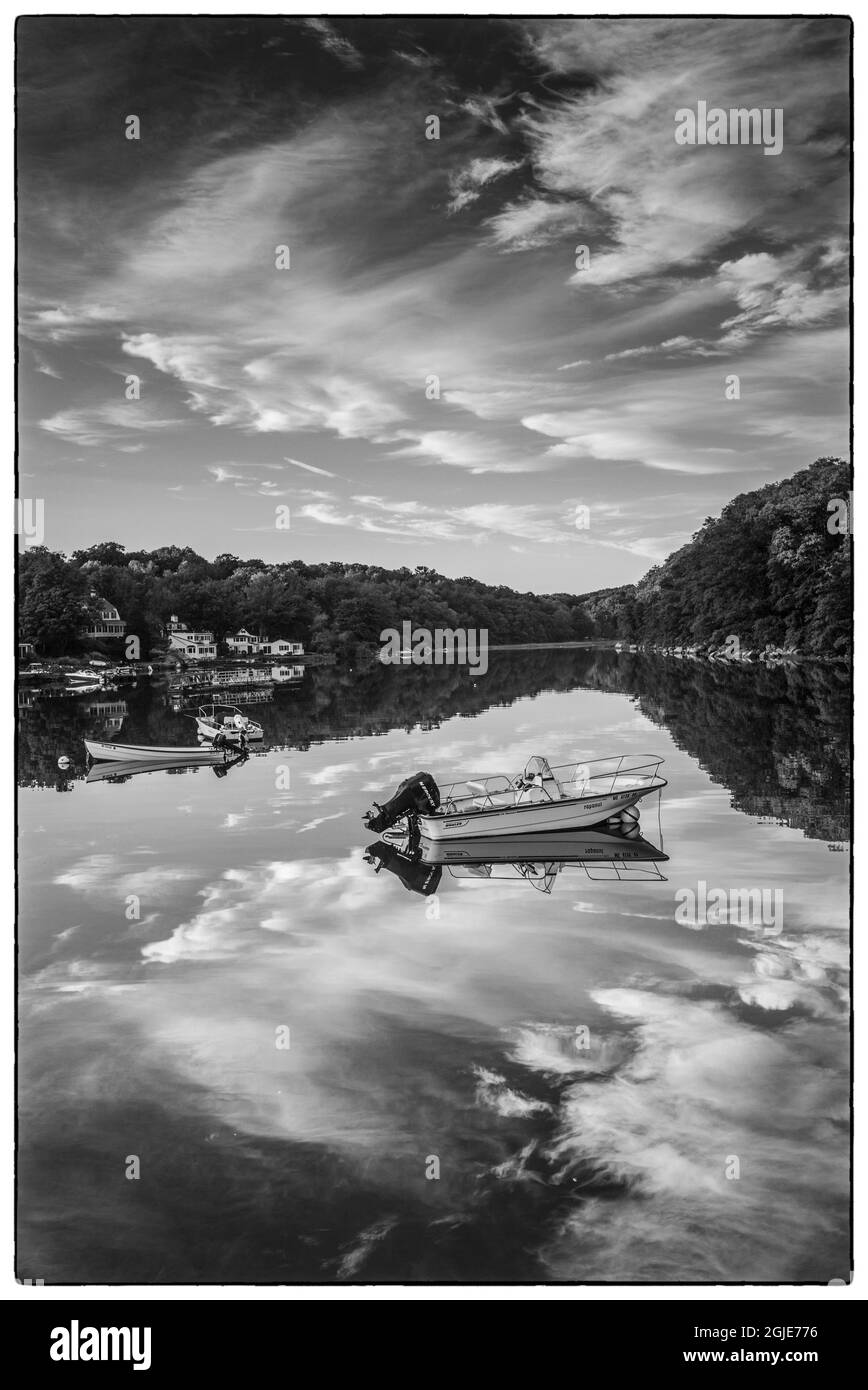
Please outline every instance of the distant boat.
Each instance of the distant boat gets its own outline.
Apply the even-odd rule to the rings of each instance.
[[[92,669],[84,668],[63,673],[67,689],[77,689],[86,690],[99,689],[104,683],[103,673]]]
[[[200,705],[194,717],[200,737],[212,741],[221,733],[233,744],[239,744],[243,736],[246,741],[259,741],[263,739],[263,731],[261,726],[247,716],[236,706],[212,702],[212,703]]]
[[[552,768],[544,757],[532,756],[523,771],[514,776],[499,774],[468,778],[438,787],[430,773],[417,773],[402,782],[393,797],[382,806],[376,802],[363,819],[366,827],[379,835],[402,820],[428,840],[465,839],[521,833],[548,833],[601,824],[634,809],[636,801],[666,785],[666,780],[657,773],[663,759],[653,755],[624,755]]]
[[[216,749],[209,745],[191,747],[149,746],[106,743],[85,739],[84,744],[89,757],[96,762],[104,761],[119,762],[174,762],[207,764],[225,761],[235,750],[231,748]]]

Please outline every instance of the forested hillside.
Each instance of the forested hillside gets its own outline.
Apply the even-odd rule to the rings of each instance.
[[[598,634],[654,644],[718,645],[734,634],[745,648],[762,649],[768,645],[792,647],[805,654],[844,655],[851,647],[851,536],[848,529],[851,470],[841,459],[823,458],[788,479],[736,497],[717,519],[708,518],[689,543],[649,571],[637,585],[591,593],[580,598]]]

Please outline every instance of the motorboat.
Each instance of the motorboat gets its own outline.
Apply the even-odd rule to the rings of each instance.
[[[434,841],[534,833],[547,833],[598,825],[634,807],[640,799],[668,785],[658,770],[664,760],[654,754],[617,756],[552,767],[543,756],[533,755],[519,774],[487,774],[438,785],[430,773],[420,772],[404,780],[386,804],[375,803],[363,819],[366,827],[379,835],[404,819],[424,839]]]
[[[457,842],[416,840],[412,835],[387,832],[381,840],[367,847],[364,858],[379,873],[382,869],[397,876],[408,891],[431,897],[441,886],[444,873],[454,880],[527,882],[538,891],[548,894],[560,874],[575,869],[594,881],[665,881],[659,865],[669,860],[663,850],[642,837],[637,821],[630,820],[602,829],[470,839]]]
[[[81,668],[62,672],[68,689],[89,688],[93,686],[98,688],[105,683],[107,676],[107,668],[97,668],[97,662],[91,668]]]
[[[239,745],[243,741],[261,741],[264,735],[261,725],[247,716],[237,706],[213,702],[199,706],[196,715],[192,716],[195,720],[199,736],[212,742],[219,734],[223,734],[228,742]]]
[[[89,757],[95,762],[106,762],[160,763],[167,762],[194,764],[208,764],[226,761],[237,750],[231,747],[215,748],[210,744],[182,747],[108,743],[85,739],[84,744]]]

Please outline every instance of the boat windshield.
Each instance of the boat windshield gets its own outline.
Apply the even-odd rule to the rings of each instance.
[[[552,770],[547,759],[538,755],[533,755],[528,761],[524,770],[524,778],[529,779],[539,776],[544,779],[553,777]]]

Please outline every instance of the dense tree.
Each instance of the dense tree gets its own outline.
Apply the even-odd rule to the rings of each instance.
[[[851,539],[830,525],[830,502],[848,499],[851,475],[842,460],[824,458],[789,479],[735,498],[717,519],[707,518],[688,544],[651,569],[639,583],[582,595],[521,593],[503,585],[491,586],[466,575],[453,580],[426,566],[394,568],[334,561],[311,564],[298,560],[273,565],[224,553],[209,562],[187,546],[128,552],[116,542],[105,542],[65,557],[37,547],[21,556],[21,635],[49,654],[73,649],[89,592],[114,602],[146,652],[158,642],[166,619],[174,612],[193,627],[211,629],[219,642],[241,625],[268,637],[299,640],[315,651],[328,652],[377,643],[381,631],[408,621],[418,627],[486,630],[490,646],[529,642],[553,643],[602,637],[671,644],[718,644],[735,634],[745,646],[788,645],[810,654],[846,654],[851,644]]]
[[[39,650],[62,654],[75,650],[81,630],[88,618],[96,617],[97,607],[90,597],[87,572],[76,569],[65,561],[63,557],[43,547],[34,547],[25,552],[20,565],[20,587],[19,630],[23,639],[35,643]]]
[[[707,518],[688,544],[649,571],[637,585],[585,595],[580,599],[599,635],[667,644],[718,645],[735,635],[745,649],[788,645],[806,654],[845,654],[851,646],[851,539],[848,519],[843,530],[829,523],[848,506],[852,475],[847,464],[837,458],[822,458],[792,477],[735,498],[717,519]]]

